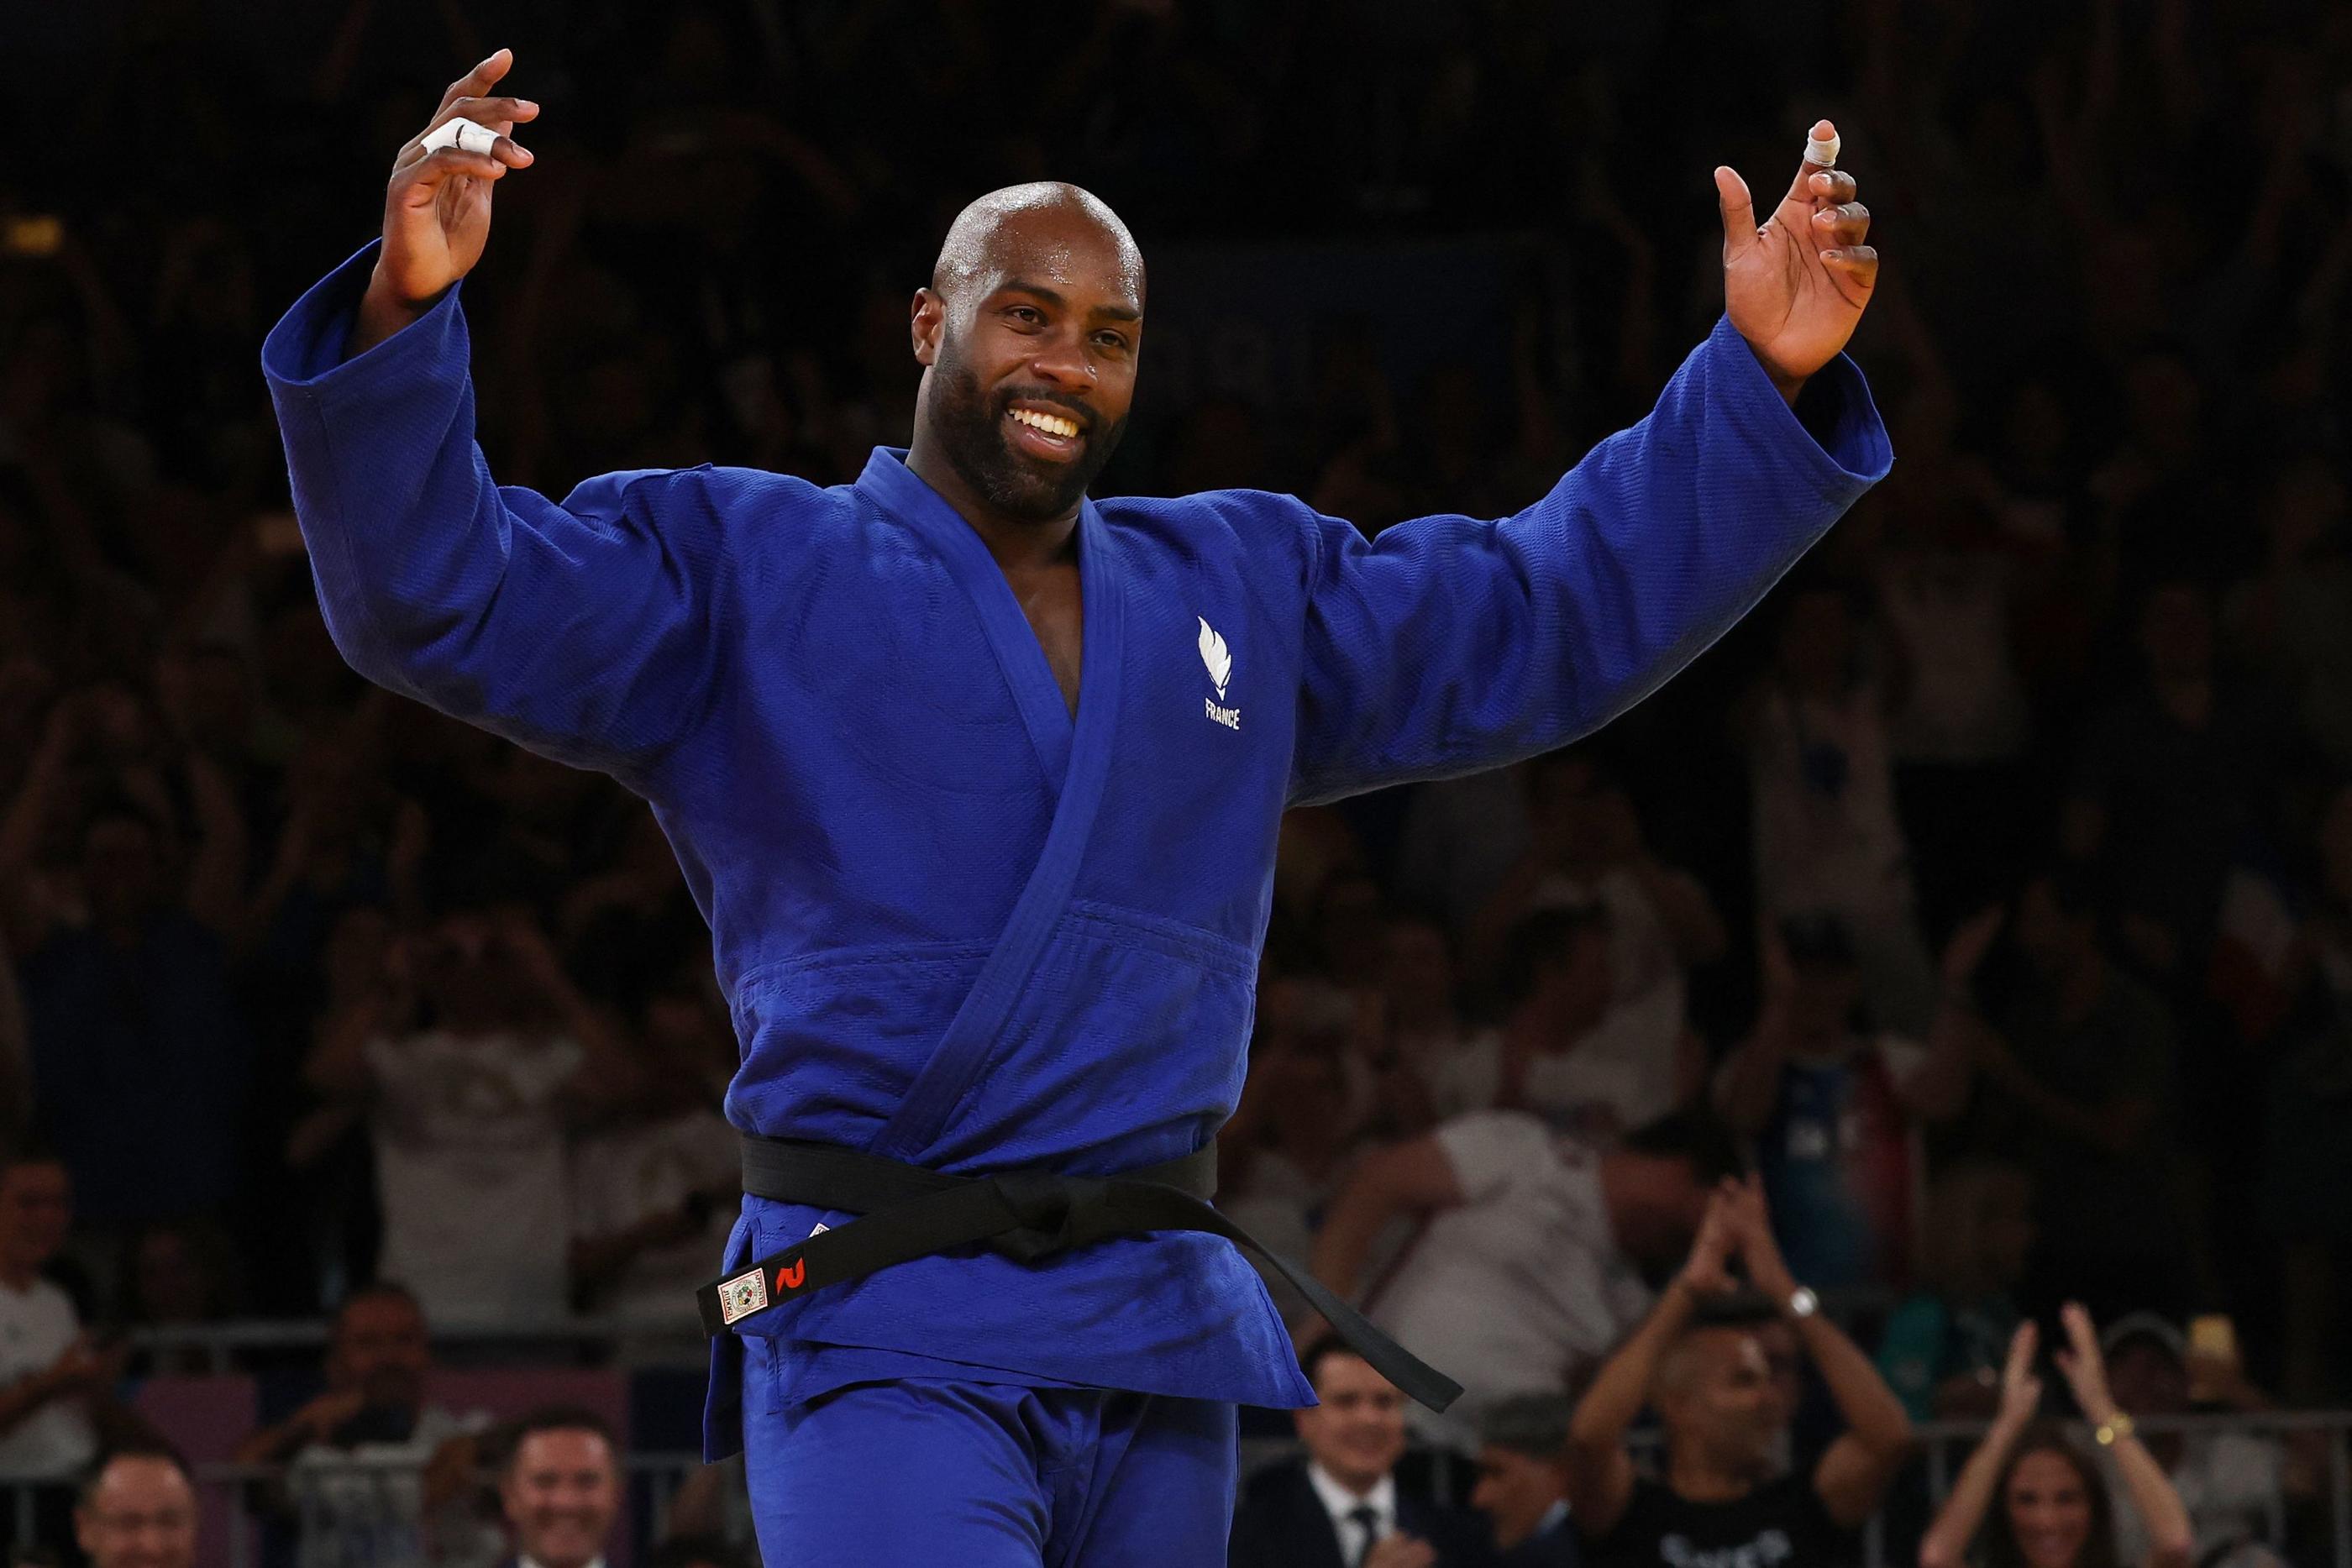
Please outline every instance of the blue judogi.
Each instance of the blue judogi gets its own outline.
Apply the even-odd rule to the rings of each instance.
[[[1822,442],[1801,426],[1727,320],[1688,358],[1647,420],[1601,444],[1531,509],[1499,523],[1439,516],[1364,538],[1291,497],[1246,491],[1084,504],[1077,525],[1085,646],[1075,721],[1012,591],[977,534],[887,448],[848,486],[714,465],[601,476],[557,502],[494,482],[478,446],[459,288],[394,339],[341,362],[373,245],[310,290],[268,335],[263,352],[326,621],[343,656],[370,679],[572,765],[606,770],[652,804],[707,919],[743,1053],[726,1106],[735,1125],[969,1174],[1032,1165],[1103,1176],[1175,1158],[1209,1144],[1240,1092],[1280,816],[1286,807],[1495,767],[1573,740],[1639,700],[1727,630],[1889,465],[1889,446],[1859,371],[1844,359],[1822,372]],[[1313,1400],[1260,1280],[1231,1244],[1202,1234],[1163,1233],[1102,1242],[1030,1266],[985,1249],[927,1257],[750,1319],[751,1416],[772,1416],[852,1385],[904,1377],[1297,1406]],[[852,1218],[751,1198],[730,1248],[729,1267]],[[740,1431],[741,1336],[726,1336],[715,1355],[709,1447],[727,1452]]]

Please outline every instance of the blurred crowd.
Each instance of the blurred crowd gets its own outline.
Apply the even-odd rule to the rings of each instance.
[[[346,1311],[380,1280],[439,1328],[607,1319],[633,1356],[693,1333],[689,1301],[731,1218],[734,1154],[718,1113],[734,1044],[700,920],[655,821],[633,797],[359,683],[329,644],[291,515],[257,347],[276,315],[377,229],[383,177],[450,78],[501,44],[542,113],[467,292],[484,448],[499,479],[558,495],[593,472],[713,460],[841,482],[908,430],[915,383],[904,315],[950,214],[982,189],[1052,175],[1103,194],[1154,255],[1213,257],[1308,329],[1296,397],[1217,360],[1219,305],[1154,296],[1186,324],[1184,373],[1150,374],[1106,491],[1281,488],[1371,531],[1431,510],[1506,515],[1647,403],[1719,308],[1713,165],[1773,191],[1815,114],[1837,120],[1886,266],[1855,348],[1893,433],[1897,466],[1758,612],[1662,693],[1591,742],[1511,769],[1295,812],[1285,825],[1247,1091],[1221,1140],[1227,1205],[1418,1336],[1506,1425],[1591,1376],[1682,1265],[1715,1180],[1752,1165],[1789,1268],[1852,1325],[1911,1418],[1998,1412],[2012,1334],[2071,1301],[2140,1330],[2180,1408],[2347,1400],[2352,1083],[2352,453],[2343,423],[2352,205],[2352,12],[2161,0],[1741,0],[1622,7],[1524,0],[1087,0],[1059,12],[929,0],[257,5],[115,0],[12,19],[0,123],[42,153],[0,172],[0,1470],[62,1475],[97,1439],[33,1420],[121,1376],[121,1329]],[[1466,284],[1434,259],[1379,315],[1317,314],[1318,291],[1351,253],[1442,256],[1474,240],[1497,257],[1490,334],[1416,358],[1395,333]],[[1473,1416],[1427,1440],[1480,1451]]]

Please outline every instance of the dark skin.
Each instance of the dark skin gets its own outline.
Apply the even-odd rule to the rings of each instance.
[[[1031,391],[1045,392],[1086,426],[1080,441],[1096,439],[1125,418],[1132,399],[1142,325],[1141,282],[1118,240],[1081,207],[1051,205],[1010,214],[994,227],[977,273],[916,292],[910,326],[915,357],[925,368],[907,465],[955,508],[980,536],[1004,573],[1072,711],[1076,710],[1082,649],[1082,606],[1076,540],[1076,502],[1043,518],[1009,509],[982,493],[951,457],[940,428],[938,375],[942,349],[952,333],[960,361],[984,396]]]
[[[1083,637],[1075,528],[1080,486],[1054,507],[1008,505],[1005,497],[1056,491],[1046,476],[1059,465],[1066,479],[1107,455],[1131,399],[1140,333],[1143,285],[1139,260],[1097,213],[1074,198],[1005,211],[916,297],[911,336],[925,371],[908,465],[954,507],[984,540],[1005,576],[1074,714],[1076,706]],[[1843,350],[1870,299],[1879,262],[1852,175],[1805,163],[1779,204],[1759,223],[1747,183],[1727,166],[1714,171],[1723,224],[1726,310],[1783,397],[1793,405],[1807,380]],[[364,352],[425,315],[479,259],[488,238],[494,183],[534,161],[512,133],[540,113],[536,102],[492,92],[515,62],[503,47],[449,87],[427,128],[401,148],[387,187],[382,249],[347,344],[347,358]],[[498,133],[488,152],[422,149],[425,134],[451,119],[468,119]],[[1012,410],[1024,403],[1075,422],[1058,439],[1014,423]],[[1826,141],[1832,128],[1822,120],[1812,132]]]

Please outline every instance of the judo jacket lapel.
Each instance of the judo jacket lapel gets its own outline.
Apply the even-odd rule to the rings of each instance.
[[[1044,653],[1000,570],[975,531],[897,458],[877,451],[859,484],[933,545],[971,598],[1049,780],[1058,780],[1059,791],[1042,852],[993,947],[940,1041],[868,1152],[916,1163],[947,1127],[956,1106],[992,1055],[1013,1009],[1071,898],[1107,783],[1119,702],[1125,603],[1108,553],[1107,530],[1092,501],[1083,502],[1077,525],[1083,628],[1079,700],[1074,723]]]

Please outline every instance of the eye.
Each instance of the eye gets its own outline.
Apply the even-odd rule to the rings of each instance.
[[[1096,340],[1098,346],[1109,352],[1123,353],[1129,349],[1128,340],[1120,333],[1107,330],[1097,334]]]
[[[1009,307],[1006,315],[1024,325],[1043,325],[1045,321],[1043,314],[1033,307],[1023,305]]]

